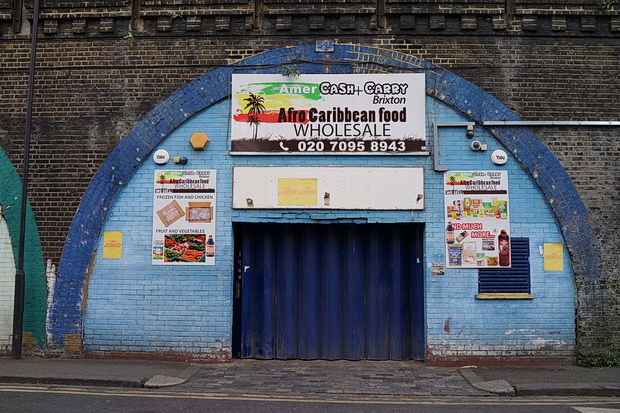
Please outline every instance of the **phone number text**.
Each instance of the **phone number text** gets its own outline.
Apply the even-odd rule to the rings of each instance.
[[[299,152],[405,152],[407,148],[404,141],[319,141],[298,141],[296,150]]]

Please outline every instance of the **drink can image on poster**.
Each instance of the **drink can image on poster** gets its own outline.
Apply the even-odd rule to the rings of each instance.
[[[215,216],[216,194],[216,170],[157,170],[154,175],[152,265],[215,265]]]
[[[444,175],[444,184],[445,250],[447,267],[454,268],[510,267],[510,232],[508,178],[508,171],[447,171]]]

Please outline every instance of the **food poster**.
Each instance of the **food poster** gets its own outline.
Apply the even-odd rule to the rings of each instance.
[[[216,177],[216,170],[156,170],[154,176],[152,260],[152,265],[215,265],[215,231]]]
[[[510,238],[508,184],[508,176],[507,171],[449,171],[444,174],[444,186],[445,246],[447,267],[454,268],[510,267]]]

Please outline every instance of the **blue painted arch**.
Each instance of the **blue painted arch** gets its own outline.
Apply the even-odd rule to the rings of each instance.
[[[54,298],[50,311],[50,346],[62,346],[65,335],[79,333],[82,329],[82,304],[85,282],[93,252],[110,208],[126,183],[149,155],[172,131],[194,115],[230,95],[230,77],[232,73],[282,73],[282,65],[293,66],[302,73],[363,73],[426,72],[426,94],[461,112],[474,121],[519,120],[517,116],[499,101],[471,83],[447,71],[412,56],[392,51],[355,45],[338,45],[333,53],[315,53],[313,44],[269,51],[246,59],[236,64],[209,72],[175,92],[149,113],[113,150],[88,187],[69,232],[59,267]],[[525,127],[502,128],[490,131],[515,156],[538,184],[557,217],[571,255],[576,277],[596,283],[601,267],[598,247],[585,207],[568,175],[559,162],[538,137]]]

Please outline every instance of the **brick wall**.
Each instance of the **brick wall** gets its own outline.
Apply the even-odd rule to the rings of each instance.
[[[132,177],[111,207],[103,231],[123,231],[123,259],[106,259],[102,257],[102,237],[98,240],[97,255],[89,280],[84,333],[86,353],[97,355],[148,354],[163,357],[221,361],[230,358],[233,270],[233,222],[277,222],[312,223],[324,221],[353,220],[358,222],[401,223],[416,222],[425,223],[424,262],[445,262],[444,237],[443,173],[433,172],[431,157],[372,157],[289,156],[278,158],[232,156],[228,155],[229,101],[224,101],[211,107],[174,130],[159,146],[174,156],[187,156],[187,166],[169,166],[176,169],[217,169],[217,253],[215,266],[150,266],[153,176],[158,168],[149,158]],[[545,242],[563,242],[558,225],[541,192],[513,158],[505,168],[494,166],[485,152],[472,152],[462,129],[448,129],[441,132],[442,164],[457,170],[508,169],[510,178],[510,206],[512,237],[529,237],[533,253],[531,259],[533,300],[477,300],[477,270],[447,269],[445,275],[433,277],[429,266],[425,268],[427,347],[429,361],[501,358],[508,357],[539,359],[572,359],[575,351],[575,296],[572,272],[566,255],[565,271],[544,273],[542,257],[536,251]],[[275,210],[232,210],[232,166],[265,166],[276,165],[411,166],[425,167],[426,208],[411,215],[411,211],[359,211],[355,210],[299,211]],[[455,122],[468,120],[431,98],[427,98],[427,116],[437,122]],[[192,151],[187,141],[194,132],[206,132],[212,141],[204,152]],[[489,151],[502,147],[487,132],[476,137],[489,144]]]
[[[58,264],[69,226],[88,183],[107,155],[131,128],[166,96],[207,71],[269,49],[311,42],[318,38],[332,38],[337,42],[370,45],[414,55],[456,73],[498,98],[524,120],[617,120],[620,21],[617,5],[604,11],[600,2],[558,1],[542,4],[514,1],[511,10],[504,10],[504,1],[473,4],[466,2],[385,2],[385,20],[377,15],[376,2],[279,2],[264,0],[264,7],[255,11],[252,2],[212,2],[199,6],[184,2],[143,2],[139,21],[133,27],[127,2],[72,2],[44,2],[42,16],[32,152],[32,200],[46,258]],[[590,214],[600,243],[608,246],[610,235],[620,230],[617,220],[609,220],[606,211],[617,211],[614,157],[618,150],[616,127],[599,130],[588,128],[563,129],[542,128],[535,131],[550,146],[574,180]],[[0,143],[15,164],[20,164],[29,46],[29,36],[12,32],[11,1],[1,1],[0,6]],[[605,311],[608,325],[619,325],[620,311],[615,292],[618,285],[617,254],[604,247],[604,276],[610,305]],[[594,148],[600,159],[611,166],[603,171],[588,160],[568,162],[578,141],[597,142],[600,136],[611,136],[609,149]],[[580,341],[600,350],[618,341],[618,335],[593,335],[589,327],[580,327]],[[580,286],[582,295],[592,299],[601,293],[598,286]],[[602,175],[607,183],[596,186],[580,177]],[[612,188],[610,197],[599,197],[599,189]]]

